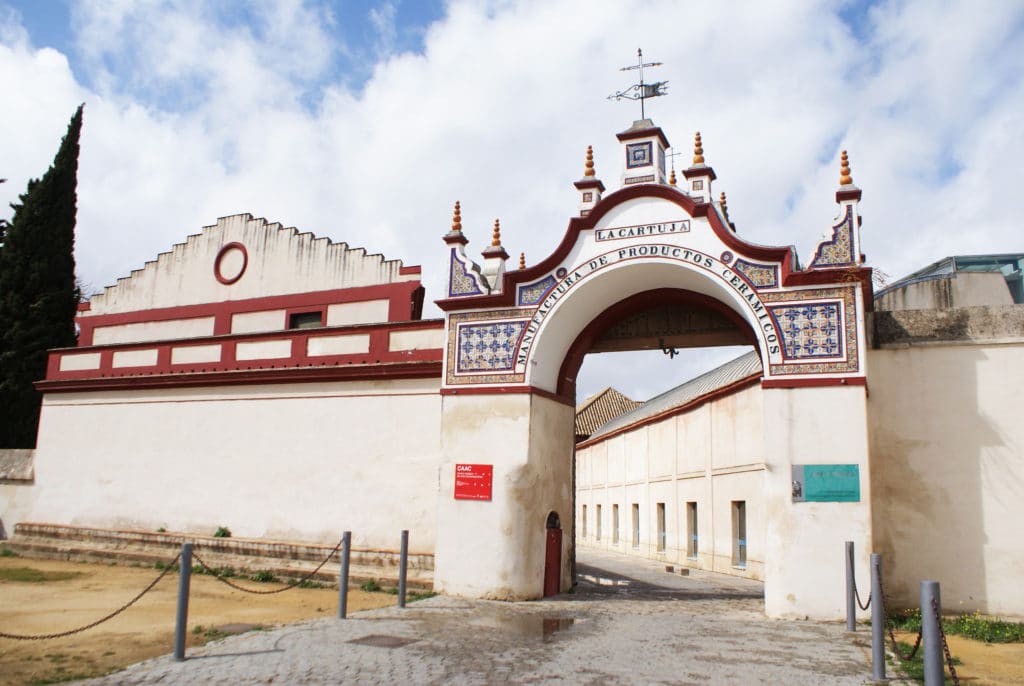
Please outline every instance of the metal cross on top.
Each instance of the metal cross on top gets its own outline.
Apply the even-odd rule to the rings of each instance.
[[[665,95],[668,81],[662,81],[651,84],[645,84],[643,78],[643,68],[661,66],[662,62],[655,62],[643,63],[642,49],[638,49],[638,64],[620,68],[621,71],[639,70],[640,81],[623,91],[619,91],[607,97],[611,100],[619,100],[624,99],[639,100],[641,104],[641,119],[645,119],[644,99]]]

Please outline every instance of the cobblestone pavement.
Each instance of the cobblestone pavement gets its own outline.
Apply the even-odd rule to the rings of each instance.
[[[664,565],[581,549],[578,566],[580,582],[574,593],[543,601],[507,603],[440,596],[413,603],[403,610],[396,607],[359,613],[346,620],[321,619],[231,637],[192,650],[183,663],[166,656],[135,665],[116,674],[82,683],[101,684],[497,684],[567,683],[578,684],[864,684],[871,674],[867,631],[846,634],[842,623],[766,621],[762,613],[762,584],[700,571],[688,577],[665,573]]]

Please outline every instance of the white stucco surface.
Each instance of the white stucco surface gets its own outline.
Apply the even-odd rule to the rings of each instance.
[[[887,588],[897,603],[913,607],[921,579],[940,581],[943,608],[1024,617],[1024,596],[1018,577],[1024,566],[1024,548],[1021,544],[1021,522],[1024,518],[1024,426],[1020,414],[1021,381],[1024,377],[1024,343],[997,345],[929,345],[870,351],[871,393],[868,405],[871,422],[872,481],[876,497],[874,517],[877,551],[883,554]]]
[[[214,335],[214,317],[195,317],[191,318],[125,324],[97,327],[93,333],[93,344],[97,345],[151,341],[165,339],[193,338]]]
[[[562,590],[571,587],[568,566],[571,537],[571,475],[574,408],[536,395],[522,393],[509,395],[444,396],[442,415],[442,453],[440,487],[438,498],[438,540],[435,555],[435,589],[449,594],[510,600],[538,598],[543,594],[545,525],[549,512],[557,512],[563,527]],[[458,463],[493,464],[493,491],[491,501],[454,499],[454,470]]]
[[[237,537],[335,542],[345,528],[353,531],[353,545],[396,550],[401,528],[409,529],[412,551],[433,552],[436,521],[440,411],[437,380],[399,380],[73,393],[46,394],[36,457],[36,481],[32,506],[18,516],[31,521],[118,528],[154,529],[161,528],[210,534],[219,526],[228,526]]]
[[[755,385],[680,413],[577,449],[577,538],[582,544],[696,568],[763,580],[765,513],[761,387]],[[732,501],[746,502],[747,560],[743,566],[733,564]],[[696,503],[698,544],[697,557],[688,557],[687,503]],[[659,550],[657,514],[659,502],[665,505],[665,549]],[[640,537],[635,547],[632,538],[632,504],[639,505]],[[583,537],[582,506],[587,505],[587,535]],[[617,533],[612,522],[616,504],[620,515]],[[598,504],[603,521],[597,526]]]
[[[88,315],[95,315],[310,292],[419,279],[418,273],[401,274],[402,262],[387,259],[378,254],[368,254],[364,248],[354,248],[258,218],[243,214],[219,218],[216,224],[206,227],[126,277],[91,298]],[[221,249],[226,250],[220,266],[221,277],[229,281],[239,274],[241,253],[229,245],[234,243],[244,246],[248,257],[244,269],[234,283],[221,283],[215,275],[215,264]]]

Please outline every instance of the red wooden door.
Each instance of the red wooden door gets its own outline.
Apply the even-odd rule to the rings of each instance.
[[[557,595],[560,590],[562,529],[546,529],[546,547],[544,577],[544,597]]]

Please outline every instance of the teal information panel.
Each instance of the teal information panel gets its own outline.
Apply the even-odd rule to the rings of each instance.
[[[793,465],[792,470],[792,497],[794,502],[860,502],[859,464],[827,464],[825,465]]]

